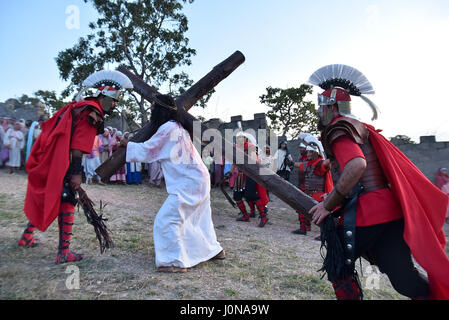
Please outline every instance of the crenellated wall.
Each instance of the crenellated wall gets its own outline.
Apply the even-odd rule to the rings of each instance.
[[[394,139],[391,142],[409,158],[424,174],[430,181],[434,182],[437,170],[441,167],[445,167],[449,168],[449,141],[436,141],[436,136],[420,136],[420,143],[415,144],[407,143],[402,140]],[[256,131],[259,129],[267,129],[266,113],[258,113],[254,115],[254,119],[244,121],[241,115],[231,117],[231,121],[226,123],[217,118],[211,119],[205,122],[210,128],[218,129],[224,135],[224,129],[236,129],[238,121],[241,121],[243,130],[252,129]],[[295,161],[299,158],[299,148],[300,140],[288,140],[288,148]],[[290,182],[297,186],[298,176],[298,169],[294,168],[291,174]],[[278,137],[278,141],[284,140],[286,137]]]

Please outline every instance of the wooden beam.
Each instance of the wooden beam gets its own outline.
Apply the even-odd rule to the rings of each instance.
[[[222,144],[225,158],[230,162],[235,163],[237,167],[258,183],[274,194],[294,209],[303,213],[307,219],[311,220],[312,216],[307,213],[311,208],[319,202],[304,193],[292,184],[288,182],[273,172],[268,175],[260,175],[262,167],[254,161],[250,162],[248,155],[242,152],[242,150],[237,148],[232,142],[227,140],[222,137]],[[139,85],[135,86],[135,90],[146,99],[151,99],[151,96],[147,96],[151,90],[149,86],[141,79],[133,75],[129,78],[134,82],[139,82]],[[200,122],[192,115],[185,110],[180,110],[183,116],[193,127],[193,123],[196,121],[201,124],[201,131],[203,132],[209,128]],[[243,159],[243,164],[237,163],[237,159]],[[123,148],[118,148],[125,152],[127,151]]]
[[[216,66],[206,75],[197,82],[180,96],[176,100],[178,106],[188,110],[206,94],[209,92],[223,80],[227,77],[245,61],[245,56],[239,51],[237,51]],[[126,151],[120,148],[111,155],[112,156],[96,169],[97,174],[104,179],[111,177],[116,171],[126,163]],[[151,96],[158,93],[157,89],[150,86],[141,79],[123,67],[116,69],[128,76],[133,83],[135,91],[151,103]],[[147,123],[138,131],[130,141],[135,142],[143,142],[149,139],[150,123]]]

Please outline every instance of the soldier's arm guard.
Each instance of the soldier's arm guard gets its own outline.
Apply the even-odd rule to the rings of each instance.
[[[78,202],[76,195],[76,191],[70,185],[70,180],[72,175],[82,175],[82,157],[76,156],[72,154],[71,161],[69,168],[63,182],[63,187],[61,197],[62,202],[70,203],[76,205]]]
[[[81,175],[82,173],[82,157],[72,155],[71,162],[67,173],[68,173],[69,176],[74,175]]]

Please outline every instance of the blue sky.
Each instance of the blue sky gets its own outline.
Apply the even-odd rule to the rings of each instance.
[[[420,135],[437,135],[437,140],[449,140],[449,103],[446,99],[449,49],[449,1],[399,0],[392,1],[358,0],[329,1],[271,0],[197,0],[192,4],[185,5],[185,12],[189,20],[188,35],[191,47],[198,50],[192,65],[183,69],[196,81],[236,50],[242,51],[246,57],[245,63],[219,85],[206,110],[192,110],[192,114],[223,118],[226,122],[233,115],[243,114],[244,119],[251,119],[254,113],[264,112],[268,109],[259,103],[259,97],[268,86],[287,87],[300,86],[317,69],[327,64],[342,63],[355,67],[365,74],[376,90],[376,94],[370,97],[379,107],[382,113],[374,125],[384,130],[384,135],[388,137],[398,134],[406,134],[417,140]],[[73,46],[80,37],[88,33],[87,23],[96,20],[95,11],[81,0],[0,0],[0,102],[23,93],[30,94],[40,89],[61,91],[67,84],[61,81],[54,59],[59,51]],[[71,5],[78,6],[80,13],[80,29],[68,29],[66,8]],[[369,107],[354,97],[354,111],[363,120],[369,122]]]

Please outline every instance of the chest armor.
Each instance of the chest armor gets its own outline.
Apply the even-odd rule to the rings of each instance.
[[[323,175],[318,175],[314,173],[316,166],[311,166],[305,165],[304,175],[305,177],[305,193],[309,195],[311,195],[314,193],[324,193],[325,185],[325,176]],[[321,161],[317,163],[321,165]]]
[[[360,180],[360,182],[363,188],[363,193],[365,193],[384,188],[388,188],[388,183],[383,171],[381,167],[377,156],[370,142],[368,142],[360,146],[365,157],[367,165],[365,170]]]

